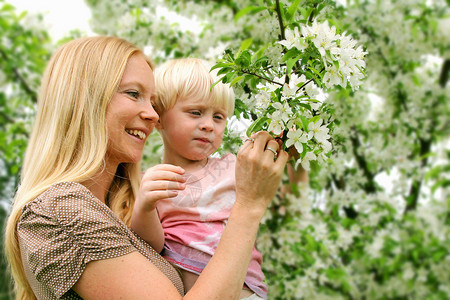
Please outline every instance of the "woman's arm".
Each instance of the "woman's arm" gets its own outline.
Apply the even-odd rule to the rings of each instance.
[[[178,190],[185,189],[185,179],[180,175],[184,174],[184,170],[180,167],[167,164],[160,164],[148,169],[142,177],[139,193],[134,207],[131,222],[131,227],[135,232],[155,249],[158,253],[162,251],[164,244],[164,233],[157,213],[156,206],[157,202],[162,199],[174,197],[178,195]]]
[[[268,143],[271,148],[278,149],[278,144],[265,132],[256,133],[254,142],[247,141],[237,155],[236,172],[236,201],[232,209],[228,222],[215,253],[210,261],[190,291],[182,299],[238,299],[243,286],[260,221],[278,188],[288,156],[286,152],[281,151],[275,161],[272,151],[264,151]],[[121,257],[88,263],[84,272],[73,288],[81,296],[85,299],[109,299],[113,298],[130,299],[181,299],[175,288],[167,277],[140,254],[134,252]]]

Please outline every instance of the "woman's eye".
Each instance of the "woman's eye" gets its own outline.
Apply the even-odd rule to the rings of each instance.
[[[139,93],[138,91],[127,91],[126,94],[127,94],[133,98],[138,99],[140,94]]]

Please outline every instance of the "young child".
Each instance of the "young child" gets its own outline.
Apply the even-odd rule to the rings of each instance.
[[[157,90],[155,104],[160,119],[156,126],[164,141],[164,150],[163,163],[182,167],[186,173],[182,176],[186,179],[184,190],[178,191],[177,197],[162,199],[157,202],[157,209],[164,232],[165,241],[163,253],[166,259],[181,269],[186,291],[190,289],[214,253],[226,224],[235,199],[235,164],[236,158],[232,153],[219,158],[210,157],[221,144],[228,116],[233,115],[234,105],[234,93],[228,85],[220,83],[211,88],[217,78],[209,72],[209,68],[204,61],[192,58],[173,60],[168,62],[156,70],[155,82]],[[263,298],[267,298],[267,286],[263,283],[264,275],[261,269],[262,255],[254,247],[241,298],[255,294]]]
[[[186,292],[191,288],[215,252],[236,197],[235,188],[235,168],[236,158],[232,153],[219,158],[211,157],[221,144],[228,116],[232,115],[234,108],[234,93],[230,87],[220,82],[210,89],[218,78],[209,72],[209,68],[203,60],[190,58],[173,60],[166,63],[155,71],[156,96],[154,104],[160,117],[156,127],[163,138],[164,146],[163,164],[151,168],[144,174],[140,189],[141,198],[152,199],[152,209],[156,207],[162,227],[159,231],[155,228],[161,224],[154,222],[151,229],[137,224],[132,227],[140,229],[138,233],[158,251],[164,247],[162,254],[169,261],[178,266],[182,275]],[[264,275],[261,269],[262,255],[254,246],[244,285],[240,298],[255,299],[267,298],[267,287],[264,283]],[[307,181],[307,173],[302,169],[296,173],[290,167],[290,178],[296,182]],[[276,151],[268,148],[275,155]],[[138,198],[137,205],[141,203]]]

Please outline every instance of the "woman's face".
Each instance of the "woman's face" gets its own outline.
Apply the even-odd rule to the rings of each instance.
[[[155,90],[154,77],[153,72],[142,54],[134,54],[129,59],[117,91],[114,93],[106,113],[106,120],[108,132],[108,145],[106,158],[109,163],[117,164],[122,163],[133,163],[138,162],[141,158],[144,145],[148,135],[152,132],[155,123],[159,118],[153,107],[153,101]]]

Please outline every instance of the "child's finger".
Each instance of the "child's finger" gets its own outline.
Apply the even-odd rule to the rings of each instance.
[[[156,180],[158,181],[150,181],[145,184],[141,186],[141,190],[146,191],[170,190],[181,190],[185,189],[186,184],[174,181],[160,180]]]
[[[160,180],[164,180],[180,182],[185,182],[186,178],[180,174],[172,171],[160,170],[156,171],[150,170],[146,172],[142,178],[142,182],[149,181]]]
[[[169,164],[158,164],[160,165],[156,165],[146,170],[145,173],[151,172],[162,171],[168,171],[180,174],[184,174],[185,172],[186,171],[182,168],[181,167]]]

